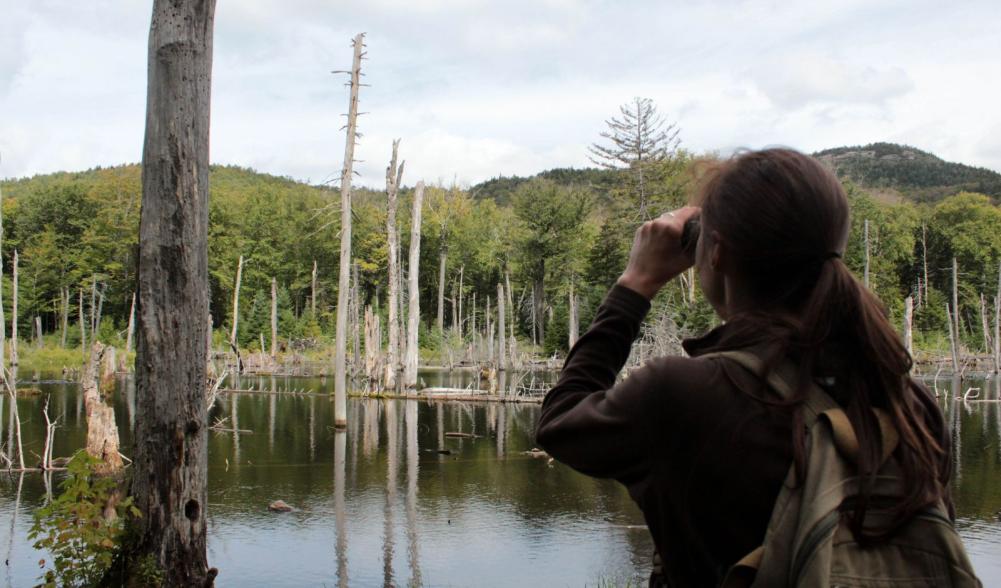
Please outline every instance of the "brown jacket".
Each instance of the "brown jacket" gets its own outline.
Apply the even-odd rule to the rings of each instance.
[[[792,461],[791,420],[790,412],[759,401],[762,386],[756,377],[730,360],[718,358],[698,359],[701,354],[735,347],[723,325],[699,339],[685,341],[684,346],[691,357],[660,357],[629,373],[626,379],[615,383],[650,305],[644,297],[618,285],[608,293],[588,331],[571,350],[556,386],[546,395],[537,431],[537,442],[560,461],[588,475],[616,479],[625,485],[643,513],[664,566],[664,578],[669,586],[717,586],[730,565],[761,544],[777,493]]]

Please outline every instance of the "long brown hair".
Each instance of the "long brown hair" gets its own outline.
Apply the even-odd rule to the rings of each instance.
[[[816,160],[791,149],[768,149],[738,154],[709,172],[701,194],[703,232],[716,231],[757,310],[729,318],[733,331],[769,343],[775,354],[764,361],[771,368],[788,356],[796,361],[799,379],[794,404],[800,403],[819,365],[837,357],[844,393],[837,400],[842,404],[858,438],[861,487],[850,516],[850,528],[859,542],[883,538],[918,511],[941,498],[953,512],[948,490],[951,467],[949,440],[941,411],[929,392],[909,376],[913,361],[879,299],[859,282],[841,259],[850,227],[849,203],[836,176]],[[863,529],[864,515],[870,504],[871,485],[881,461],[881,437],[873,407],[888,410],[901,439],[896,455],[903,472],[907,493],[892,509],[894,522],[885,529]],[[803,472],[805,436],[799,411],[794,411],[793,448],[798,471]]]

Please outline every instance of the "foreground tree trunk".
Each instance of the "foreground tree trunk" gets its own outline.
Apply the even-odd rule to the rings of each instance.
[[[125,570],[130,584],[140,584],[137,565],[155,562],[163,574],[163,586],[211,586],[217,571],[207,566],[206,543],[207,420],[206,399],[207,324],[204,318],[209,313],[207,254],[210,89],[215,0],[155,0],[150,31],[146,131],[143,153],[138,278],[136,383],[137,405],[132,494],[141,513]]]
[[[335,428],[345,428],[347,423],[346,406],[347,387],[346,374],[346,355],[347,333],[349,318],[348,311],[350,287],[351,243],[351,184],[354,161],[353,157],[356,139],[356,125],[358,113],[358,98],[364,34],[359,34],[353,40],[354,53],[351,72],[349,107],[344,156],[341,178],[341,223],[338,295],[336,314],[335,347],[335,377],[334,424]]]
[[[423,182],[418,182],[415,190],[412,215],[409,259],[408,268],[408,313],[407,338],[404,366],[404,386],[411,389],[416,389],[417,385],[419,315],[419,266],[422,207],[424,188]]]

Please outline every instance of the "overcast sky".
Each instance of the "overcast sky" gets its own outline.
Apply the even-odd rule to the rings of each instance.
[[[468,184],[500,175],[531,174],[551,167],[588,165],[586,146],[604,129],[603,121],[634,96],[652,97],[665,117],[678,123],[683,147],[699,152],[782,144],[808,151],[878,141],[906,142],[947,159],[1001,170],[1001,4],[994,0],[964,2],[857,0],[794,2],[738,1],[426,0],[218,0],[216,13],[211,148],[213,163],[234,164],[317,183],[336,177],[341,165],[347,89],[331,70],[349,68],[353,33],[367,32],[368,58],[363,67],[371,87],[362,88],[361,140],[357,153],[361,184],[382,187],[392,138],[402,137],[401,155],[407,162],[406,185],[419,179]],[[151,2],[135,0],[0,0],[0,178],[139,161],[144,129],[147,44]]]

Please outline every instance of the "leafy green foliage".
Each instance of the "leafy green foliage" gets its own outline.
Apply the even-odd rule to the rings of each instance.
[[[44,586],[91,586],[97,584],[108,570],[119,547],[118,541],[128,519],[141,516],[130,497],[118,499],[117,479],[95,475],[95,468],[101,461],[81,450],[76,453],[68,464],[68,475],[61,485],[62,493],[48,504],[37,510],[28,538],[34,541],[33,548],[48,550],[52,555],[51,568],[44,571],[42,578]],[[109,501],[115,503],[112,509],[114,516],[106,519],[104,513]]]

